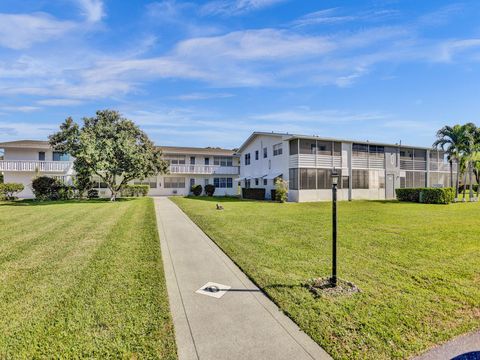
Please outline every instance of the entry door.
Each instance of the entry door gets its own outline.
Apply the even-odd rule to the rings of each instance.
[[[394,174],[387,174],[386,179],[386,185],[385,183],[386,191],[386,199],[395,199],[395,191]]]

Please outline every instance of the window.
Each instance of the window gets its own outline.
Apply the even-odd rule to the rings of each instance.
[[[205,178],[204,181],[204,185],[208,185],[210,182],[208,178]]]
[[[369,147],[369,151],[370,157],[379,158],[384,158],[385,152],[384,146],[370,145]]]
[[[231,157],[214,157],[214,165],[219,166],[232,166],[233,164],[233,158]],[[244,156],[248,155],[248,156],[250,160],[250,154],[247,154]]]
[[[164,187],[167,188],[185,188],[185,178],[183,177],[165,177],[164,180]]]
[[[296,168],[292,168],[290,169],[289,170],[289,189],[296,190],[298,190],[298,169]]]
[[[330,141],[317,141],[316,148],[317,146],[317,154],[322,155],[326,155],[331,156],[332,154],[332,142]]]
[[[153,178],[147,178],[143,180],[134,180],[134,184],[137,185],[147,185],[151,188],[157,188],[157,178],[155,177],[151,177]]]
[[[316,189],[316,175],[317,169],[300,169],[300,189]]]
[[[342,176],[341,187],[344,189],[349,189],[349,176]]]
[[[355,189],[368,189],[369,187],[369,172],[370,171],[366,170],[353,169],[352,172],[352,188]]]
[[[186,163],[185,160],[185,156],[170,156],[164,160],[166,160],[169,164],[176,165],[183,165]]]
[[[289,145],[289,154],[292,155],[297,155],[298,153],[298,139],[294,139],[296,140],[290,140]]]
[[[341,156],[342,154],[342,144],[339,142],[334,142],[334,148],[333,155],[336,156]]]
[[[316,140],[302,139],[300,141],[300,154],[316,154]]]
[[[231,178],[214,178],[214,186],[217,188],[232,188],[233,186],[233,179]],[[246,180],[246,183],[249,182],[249,180]],[[248,184],[248,187],[250,187],[250,184]]]
[[[317,188],[320,189],[329,189],[332,187],[331,178],[331,170],[329,169],[317,169],[317,178],[318,176],[317,183]]]
[[[255,178],[255,185],[258,186],[259,184],[259,179],[257,178]]]
[[[196,160],[194,156],[191,156],[190,159],[190,163],[191,165],[195,165]]]
[[[385,176],[384,171],[373,170],[369,170],[369,189],[384,189],[385,187]]]
[[[268,180],[267,179],[263,179],[263,185],[266,186],[268,185]]]
[[[255,160],[259,160],[259,152],[257,149],[255,152]]]
[[[277,144],[273,145],[273,156],[282,155],[283,151],[282,147],[282,143]]]
[[[45,161],[45,152],[39,152],[38,155],[38,160],[41,161]]]
[[[356,144],[354,143],[352,147],[352,152],[353,157],[359,157],[364,158],[368,157],[368,145],[366,144]]]
[[[402,149],[401,148],[400,153],[401,160],[413,160],[413,150],[411,149]]]
[[[93,187],[99,189],[104,189],[108,188],[107,184],[101,180],[98,176],[96,176],[92,178],[92,183],[93,181],[94,185]]]
[[[245,181],[245,188],[250,188],[251,186],[251,181],[252,180],[248,179],[246,180]]]
[[[245,154],[245,165],[250,165],[250,153],[246,153],[248,154]]]
[[[414,151],[414,159],[420,161],[426,161],[426,150],[416,149]]]
[[[205,157],[204,160],[204,165],[207,165],[208,166],[210,162],[210,158],[209,157]]]
[[[190,188],[192,188],[195,184],[195,179],[194,178],[190,178]]]
[[[267,147],[264,147],[263,150],[263,158],[267,158],[268,154],[268,152]]]
[[[60,152],[55,152],[54,150],[53,155],[53,161],[68,161],[70,160],[70,156],[67,154]]]

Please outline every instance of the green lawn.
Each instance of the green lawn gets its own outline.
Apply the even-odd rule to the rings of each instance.
[[[0,203],[0,358],[151,358],[176,359],[176,349],[163,272],[153,204],[151,198],[113,202],[104,201],[41,203],[26,202]]]
[[[460,334],[480,328],[480,203],[441,205],[360,201],[339,203],[339,276],[356,284],[363,292],[351,296],[314,298],[301,284],[313,277],[329,276],[330,272],[331,256],[331,203],[284,204],[227,199],[183,198],[172,198],[296,323],[335,358],[354,359],[374,359],[407,358]],[[215,211],[215,202],[221,202],[225,210]]]

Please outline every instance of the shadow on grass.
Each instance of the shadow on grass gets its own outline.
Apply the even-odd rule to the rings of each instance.
[[[242,199],[238,197],[228,196],[215,196],[211,197],[205,196],[185,196],[186,199],[201,201],[215,203],[221,203],[242,202],[255,202],[270,203],[273,201],[262,200],[258,200]],[[173,199],[176,196],[172,196]]]
[[[57,205],[65,205],[88,204],[111,203],[110,199],[90,199],[80,200],[76,199],[68,200],[63,200],[51,201],[53,200],[43,201],[31,199],[24,199],[22,200],[0,202],[0,206],[5,207],[31,206]],[[115,201],[118,202],[123,202],[134,201],[139,198],[120,198]]]

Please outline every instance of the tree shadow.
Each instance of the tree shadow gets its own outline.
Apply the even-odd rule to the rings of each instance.
[[[90,199],[80,200],[76,199],[68,200],[53,200],[43,201],[31,199],[24,199],[20,200],[0,202],[0,207],[17,207],[34,206],[57,205],[82,205],[89,204],[87,205],[113,203],[108,199]],[[139,198],[119,198],[114,202],[125,202],[134,201]]]

